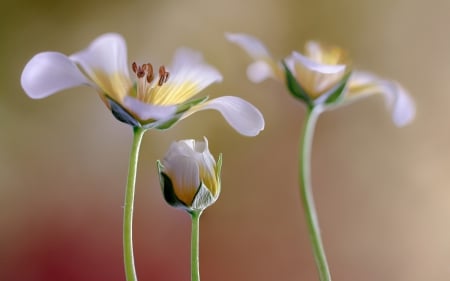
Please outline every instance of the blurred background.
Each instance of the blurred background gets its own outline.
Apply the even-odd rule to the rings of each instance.
[[[157,177],[155,161],[162,158],[173,140],[208,136],[213,155],[224,154],[223,191],[219,200],[203,214],[201,222],[200,261],[202,280],[226,281],[231,280],[318,280],[297,188],[297,144],[305,114],[305,107],[289,95],[283,85],[270,80],[256,85],[246,80],[245,69],[251,59],[240,49],[224,39],[224,32],[244,32],[260,37],[277,59],[302,48],[307,40],[316,39],[341,46],[348,50],[356,66],[399,81],[410,91],[417,104],[417,117],[414,123],[402,129],[394,127],[381,96],[374,96],[321,115],[316,132],[312,163],[314,190],[325,246],[334,280],[450,281],[450,172],[449,131],[450,71],[449,1],[393,0],[298,0],[230,0],[226,1],[194,0],[188,1],[102,0],[1,0],[0,5],[0,127],[0,280],[21,281],[124,280],[122,256],[122,206],[132,134],[130,127],[115,120],[91,88],[77,88],[40,100],[30,100],[20,87],[20,74],[27,61],[38,52],[52,50],[70,54],[84,48],[97,36],[106,32],[119,32],[127,39],[130,62],[169,64],[176,47],[187,46],[202,51],[207,60],[224,74],[225,82],[208,87],[201,95],[238,95],[255,104],[265,114],[266,128],[257,138],[239,136],[215,111],[201,112],[181,122],[168,132],[150,131],[144,137],[137,182],[134,229],[136,267],[139,280],[189,280],[190,221],[188,215],[170,207],[163,201]]]

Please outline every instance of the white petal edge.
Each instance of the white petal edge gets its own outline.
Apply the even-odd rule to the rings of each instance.
[[[267,49],[261,41],[255,37],[246,34],[240,33],[225,33],[225,36],[227,39],[229,41],[236,44],[246,51],[253,59],[258,60],[265,58],[271,58],[271,56]]]
[[[21,76],[21,85],[29,97],[36,99],[44,98],[63,90],[71,88],[85,84],[89,85],[90,83],[73,62],[64,54],[56,52],[44,52],[36,55],[26,64]]]
[[[208,86],[213,83],[220,82],[223,80],[221,73],[214,67],[205,62],[201,53],[185,47],[181,47],[176,50],[172,64],[168,68],[170,75],[168,83],[182,84],[188,81],[196,85],[198,93],[199,92]]]
[[[98,37],[85,49],[70,56],[71,59],[80,65],[87,74],[92,77],[94,76],[96,71],[102,71],[110,75],[120,73],[127,77],[129,77],[127,57],[127,49],[125,39],[120,34],[112,33],[106,33]]]
[[[228,123],[232,127],[239,133],[245,136],[255,136],[259,134],[259,132],[263,130],[265,125],[262,113],[254,106],[250,103],[238,97],[232,96],[221,96],[223,97],[216,98],[199,105],[193,107],[180,118],[183,119],[198,111],[209,109],[213,109],[219,111]]]
[[[416,109],[415,104],[413,100],[409,94],[398,82],[392,81],[385,81],[384,91],[382,92],[385,97],[387,105],[391,112],[393,121],[398,127],[402,127],[412,122],[414,118],[416,113]]]
[[[159,106],[145,103],[135,98],[128,96],[126,96],[123,101],[124,106],[130,111],[135,114],[143,121],[151,119],[159,120],[163,121],[167,120],[171,118],[175,115],[177,109],[177,105],[171,106]]]
[[[334,74],[339,73],[345,71],[346,65],[332,65],[322,64],[315,61],[299,53],[294,51],[295,52],[292,52],[291,56],[286,59],[289,60],[293,60],[295,64],[296,63],[299,63],[303,65],[307,68],[313,71],[319,72],[325,74]]]

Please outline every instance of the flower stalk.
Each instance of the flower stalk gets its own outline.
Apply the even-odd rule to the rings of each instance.
[[[191,281],[200,281],[199,260],[199,225],[200,217],[202,213],[202,210],[195,210],[190,212],[189,212],[192,221],[191,240]]]
[[[322,109],[319,107],[313,107],[308,110],[302,136],[300,137],[299,148],[299,180],[300,186],[299,186],[302,205],[305,213],[308,230],[319,275],[321,281],[331,281],[330,272],[325,253],[321,236],[312,190],[311,177],[311,173],[310,169],[311,165],[311,155],[315,125]]]
[[[135,267],[133,248],[132,232],[135,189],[138,159],[141,142],[146,129],[139,127],[133,127],[133,141],[130,155],[128,175],[127,183],[124,202],[123,235],[123,249],[125,273],[127,281],[137,281],[137,277]]]

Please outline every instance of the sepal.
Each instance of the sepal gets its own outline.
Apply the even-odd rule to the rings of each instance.
[[[327,105],[334,105],[340,103],[345,97],[346,89],[348,81],[351,75],[351,71],[349,71],[341,80],[341,81],[324,95],[325,99],[324,103]],[[316,103],[320,98],[316,100]]]
[[[313,101],[306,92],[303,88],[298,82],[294,75],[293,75],[291,71],[284,61],[282,61],[282,64],[284,68],[286,76],[286,83],[289,90],[292,95],[297,98],[301,100],[310,108],[314,107],[314,103]]]
[[[211,205],[216,201],[217,197],[214,197],[213,195],[206,186],[202,183],[201,184],[198,190],[190,207],[188,208],[191,210],[202,210],[202,211]]]
[[[141,123],[130,113],[122,106],[107,95],[105,95],[110,107],[110,109],[113,115],[116,119],[133,127],[142,127]]]

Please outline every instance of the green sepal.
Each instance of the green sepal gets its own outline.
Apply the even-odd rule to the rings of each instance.
[[[182,113],[188,110],[192,107],[203,103],[207,100],[208,100],[209,96],[204,96],[206,97],[197,98],[189,100],[182,104],[178,106],[176,113]]]
[[[159,130],[165,130],[170,128],[178,122],[181,117],[183,113],[190,109],[191,107],[204,103],[209,97],[207,96],[203,97],[189,100],[186,102],[178,106],[177,109],[176,113],[173,118],[170,119],[166,121],[160,125],[155,126],[151,126]]]
[[[351,71],[350,71],[343,77],[339,83],[328,92],[328,93],[324,95],[327,96],[326,100],[323,102],[327,105],[330,105],[338,103],[344,98],[345,88],[349,79],[351,75]]]
[[[221,176],[222,164],[223,160],[222,153],[220,153],[218,159],[216,163],[216,176],[218,187],[218,191],[216,195],[216,199],[220,194],[221,188]]]
[[[130,113],[123,107],[118,103],[107,95],[105,95],[106,98],[110,106],[113,116],[118,120],[122,122],[130,125],[133,127],[142,127],[141,123]]]
[[[189,206],[189,209],[196,210],[203,210],[210,206],[211,205],[216,201],[217,197],[214,197],[213,195],[207,187],[201,182],[200,186],[197,191],[191,204],[191,206]]]
[[[311,108],[315,105],[313,101],[299,83],[288,67],[284,61],[282,61],[282,64],[285,70],[287,87],[292,95],[297,98],[301,100],[310,108]]]
[[[180,200],[176,195],[173,186],[171,179],[164,173],[164,167],[160,161],[158,159],[157,164],[158,172],[160,180],[160,184],[165,201],[171,206],[178,208],[188,209],[188,208],[185,203]]]

